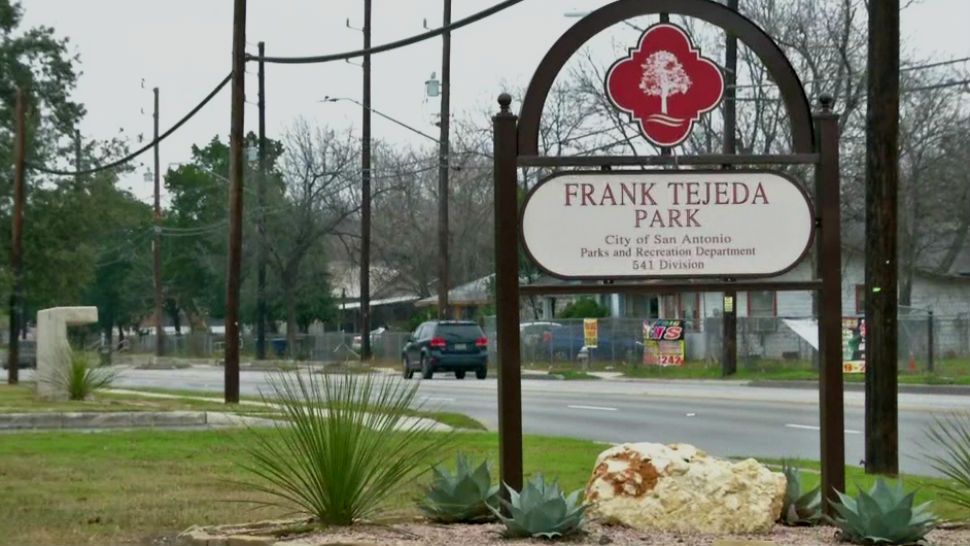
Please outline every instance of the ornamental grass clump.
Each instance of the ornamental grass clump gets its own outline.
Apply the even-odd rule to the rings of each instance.
[[[68,354],[68,366],[57,373],[55,380],[67,394],[69,399],[78,401],[87,399],[97,390],[109,387],[117,379],[117,374],[114,370],[96,367],[91,364],[92,360],[88,354],[77,352]]]
[[[897,483],[894,487],[890,487],[882,478],[878,478],[873,487],[867,492],[860,489],[855,497],[837,492],[839,501],[832,505],[838,515],[828,520],[841,530],[841,540],[858,544],[873,545],[883,544],[892,545],[914,545],[922,542],[926,534],[937,525],[937,517],[928,510],[931,501],[914,507],[913,502],[915,493],[906,493],[901,483]]]
[[[419,505],[422,512],[431,520],[442,523],[478,523],[493,520],[494,516],[488,505],[497,505],[499,487],[492,484],[491,472],[486,461],[473,468],[464,454],[458,452],[454,473],[440,465],[433,468],[434,477]]]
[[[820,487],[817,487],[803,494],[801,490],[801,481],[800,470],[787,460],[782,460],[782,470],[786,478],[786,485],[780,522],[789,526],[816,525],[822,520]]]
[[[585,521],[584,512],[588,506],[580,502],[581,490],[577,490],[566,497],[555,479],[548,485],[541,475],[536,475],[523,488],[519,493],[505,484],[510,500],[500,499],[501,506],[508,512],[508,517],[504,516],[498,506],[490,506],[491,510],[506,527],[506,536],[523,539],[527,537],[552,539],[572,534],[580,531]]]
[[[288,508],[294,513],[309,515],[325,525],[346,525],[375,516],[385,500],[395,498],[440,456],[452,439],[450,434],[432,431],[437,423],[427,419],[417,419],[407,416],[414,406],[417,387],[386,377],[295,373],[291,375],[281,374],[272,380],[270,396],[263,395],[264,401],[275,405],[283,415],[273,429],[248,429],[249,439],[242,447],[249,456],[242,466],[254,479],[243,483],[249,488],[267,494],[271,499],[256,504]]]
[[[961,507],[970,509],[970,412],[953,412],[942,417],[934,416],[934,422],[927,432],[927,437],[934,450],[927,449],[926,457],[933,469],[950,479],[947,483],[935,486],[941,498]]]

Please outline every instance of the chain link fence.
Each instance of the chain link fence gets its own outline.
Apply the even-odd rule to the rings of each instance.
[[[580,367],[592,369],[619,369],[641,366],[643,362],[643,318],[599,318],[598,323],[598,343],[595,349],[586,348],[582,319],[522,320],[520,325],[522,360],[525,367]],[[939,317],[928,311],[912,311],[899,316],[898,350],[900,372],[905,373],[933,372],[944,375],[970,375],[970,315]],[[813,317],[737,317],[737,348],[739,370],[771,369],[817,370],[817,352],[809,342],[789,326],[788,321],[813,321]],[[317,335],[297,335],[295,348],[288,347],[285,336],[271,335],[267,337],[267,353],[269,358],[330,363],[354,361],[359,358],[360,336],[352,333],[333,332]],[[719,367],[723,348],[722,321],[721,317],[710,317],[700,320],[685,320],[685,358],[688,366]],[[201,333],[165,336],[165,355],[169,357],[221,360],[224,347],[224,336]],[[374,361],[380,365],[397,365],[410,331],[387,331],[372,335],[371,344]],[[122,352],[151,355],[155,348],[154,335],[128,337],[122,344]],[[495,317],[486,317],[482,324],[489,339],[490,363],[496,363]],[[253,359],[255,355],[255,338],[244,334],[242,341],[243,358]]]

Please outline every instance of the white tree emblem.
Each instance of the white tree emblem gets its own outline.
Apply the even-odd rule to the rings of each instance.
[[[639,88],[647,95],[661,97],[661,112],[667,115],[667,100],[670,95],[686,93],[692,83],[689,77],[684,70],[682,65],[674,54],[665,50],[658,50],[647,57],[645,61],[641,66],[643,72]]]

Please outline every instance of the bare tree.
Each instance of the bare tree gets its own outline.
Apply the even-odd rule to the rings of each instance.
[[[267,222],[268,245],[270,264],[278,278],[278,288],[286,309],[288,350],[293,352],[296,340],[298,296],[310,290],[325,290],[329,287],[319,275],[319,268],[314,268],[313,274],[304,264],[311,254],[324,252],[324,238],[348,220],[359,208],[357,189],[359,177],[358,161],[359,153],[358,143],[349,135],[340,135],[329,129],[311,129],[305,120],[299,120],[284,138],[284,152],[280,166],[282,185],[273,197],[279,214],[270,215]]]

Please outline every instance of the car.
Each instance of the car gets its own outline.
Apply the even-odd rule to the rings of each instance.
[[[382,326],[375,329],[371,330],[370,334],[371,348],[380,340],[380,336],[388,329],[386,327]],[[359,352],[362,346],[362,335],[358,334],[353,336],[351,347],[353,350]]]
[[[19,343],[18,369],[31,368],[36,368],[37,364],[36,357],[36,343],[32,340],[21,340]],[[8,358],[5,350],[0,356],[1,361],[0,366],[3,370],[8,368]]]
[[[487,375],[488,339],[478,324],[470,321],[428,321],[420,325],[409,338],[401,352],[403,376],[406,380],[412,378],[415,371],[420,371],[422,379],[432,379],[435,372],[453,372],[457,379],[464,379],[466,372],[473,371],[478,379],[485,379]]]

